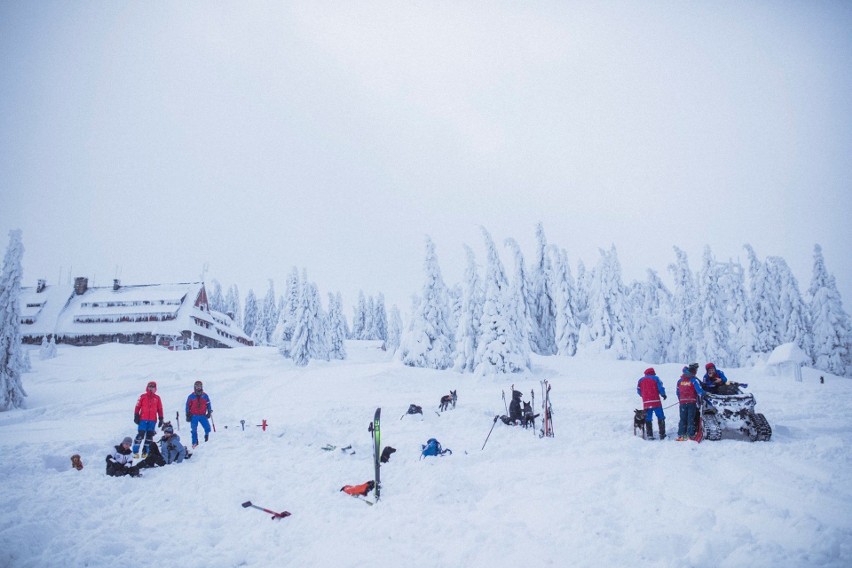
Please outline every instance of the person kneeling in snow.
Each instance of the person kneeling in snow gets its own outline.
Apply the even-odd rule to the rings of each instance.
[[[115,452],[106,457],[106,475],[118,477],[128,475],[135,477],[140,475],[138,466],[132,466],[133,459],[131,449],[133,441],[130,437],[125,437],[121,443],[115,446]]]
[[[166,464],[181,463],[184,459],[188,459],[192,456],[181,443],[179,435],[175,433],[172,424],[168,422],[163,426],[163,433],[159,443],[161,453]]]

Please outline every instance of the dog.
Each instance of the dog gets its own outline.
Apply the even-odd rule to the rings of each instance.
[[[445,395],[441,397],[440,401],[439,410],[444,412],[451,405],[453,409],[455,408],[457,399],[457,391],[451,390],[449,395]]]
[[[646,411],[644,410],[634,409],[634,435],[637,435],[637,428],[641,433],[644,439],[645,436]]]

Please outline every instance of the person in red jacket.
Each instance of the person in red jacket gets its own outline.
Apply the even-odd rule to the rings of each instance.
[[[651,367],[644,371],[644,376],[639,379],[637,386],[637,392],[642,398],[643,402],[643,406],[646,411],[646,426],[647,439],[654,439],[652,424],[652,417],[656,415],[659,428],[660,440],[666,439],[665,420],[665,416],[662,407],[661,397],[664,401],[666,398],[665,390],[661,381],[656,374],[654,369]]]
[[[146,459],[151,444],[156,431],[157,426],[162,427],[164,415],[162,403],[160,397],[156,394],[157,386],[156,381],[151,381],[147,384],[146,391],[140,395],[134,411],[134,421],[138,426],[138,431],[134,441],[133,450],[134,458],[138,458],[140,445],[143,439],[145,440],[142,453],[142,459]]]

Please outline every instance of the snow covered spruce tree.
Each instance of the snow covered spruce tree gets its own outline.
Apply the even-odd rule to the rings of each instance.
[[[385,347],[388,353],[393,354],[399,349],[401,340],[403,325],[399,310],[396,305],[392,305],[389,312],[388,319],[388,335],[385,343]]]
[[[511,252],[513,258],[514,274],[509,283],[509,294],[515,313],[515,319],[518,323],[519,342],[525,342],[528,350],[531,346],[531,339],[534,332],[532,318],[528,305],[529,293],[527,289],[527,275],[524,258],[519,245],[513,238],[506,238],[505,244]]]
[[[358,340],[365,339],[366,325],[366,318],[367,304],[363,290],[359,292],[358,301],[354,309],[351,332],[351,339],[356,339]]]
[[[327,331],[329,358],[341,360],[346,359],[347,354],[345,345],[346,333],[346,328],[344,318],[342,311],[342,297],[340,291],[336,295],[329,293],[328,311],[327,318]]]
[[[263,301],[255,334],[261,341],[263,345],[271,345],[274,332],[278,323],[279,316],[273,280],[269,278],[269,287]]]
[[[482,376],[498,374],[520,373],[530,369],[529,344],[526,338],[521,340],[521,323],[516,320],[517,311],[514,306],[508,281],[494,243],[486,228],[481,228],[486,247],[486,266],[483,286],[485,297],[480,324],[479,344],[477,349],[475,373]]]
[[[21,376],[24,371],[24,360],[20,328],[21,314],[19,300],[22,277],[22,261],[23,253],[22,234],[20,230],[12,230],[9,234],[9,243],[0,272],[0,411],[24,407],[24,399],[27,395],[23,388]]]
[[[211,310],[217,311],[223,313],[226,311],[223,293],[221,284],[218,280],[214,279],[211,282],[211,291],[208,298],[208,303]]]
[[[306,366],[311,359],[329,360],[329,349],[326,330],[326,318],[320,304],[316,285],[308,281],[306,275],[303,274],[296,324],[289,348],[289,355],[297,366]]]
[[[835,278],[827,271],[821,247],[818,243],[814,248],[814,260],[811,283],[807,293],[814,341],[813,356],[816,368],[841,376],[852,376],[852,334],[849,317],[843,308],[840,294],[836,286]]]
[[[638,360],[653,362],[665,362],[666,348],[672,335],[671,315],[672,295],[655,271],[648,269],[646,282],[634,282],[629,288],[629,310],[633,314],[632,319],[635,356]]]
[[[53,334],[51,334],[49,339],[47,336],[43,337],[41,345],[39,352],[39,358],[42,360],[46,360],[54,358],[57,356],[57,348]]]
[[[779,290],[766,264],[760,261],[751,245],[744,246],[747,252],[749,261],[749,296],[752,318],[755,330],[755,348],[758,353],[769,353],[782,343],[778,322],[782,319],[779,313]]]
[[[745,284],[745,271],[739,263],[728,262],[719,279],[719,296],[724,299],[724,306],[726,310],[731,331],[730,342],[733,357],[731,365],[742,366],[753,363],[756,357],[755,344],[755,331]]]
[[[384,343],[387,339],[387,326],[388,326],[384,295],[379,293],[374,303],[372,323],[373,327],[373,333],[374,339],[380,340]]]
[[[584,348],[590,349],[594,352],[608,352],[610,356],[620,359],[628,359],[633,357],[633,343],[630,333],[631,328],[630,317],[625,301],[627,296],[621,277],[621,270],[614,244],[609,251],[600,250],[601,257],[594,271],[590,287],[589,306],[589,321],[586,332],[586,344]]]
[[[231,314],[233,320],[236,325],[241,326],[242,324],[242,317],[240,303],[240,297],[239,290],[236,283],[229,288],[225,297],[225,313]]]
[[[696,335],[697,343],[697,355],[699,360],[712,361],[721,366],[727,366],[735,363],[734,352],[730,345],[730,334],[729,325],[725,303],[728,299],[721,295],[721,289],[719,282],[726,266],[716,262],[709,246],[705,246],[701,268],[698,273],[697,286],[698,300],[697,313],[700,323],[699,327],[700,333]]]
[[[253,290],[250,288],[246,298],[243,322],[243,332],[250,337],[253,337],[258,322],[259,314],[257,299]]]
[[[454,370],[461,372],[473,372],[475,367],[476,353],[479,342],[479,334],[484,298],[481,282],[477,270],[475,255],[470,246],[464,245],[467,258],[467,264],[464,275],[464,283],[462,289],[462,300],[456,332],[456,337]]]
[[[778,314],[780,318],[778,325],[781,343],[796,343],[805,353],[810,355],[813,351],[813,340],[808,310],[803,300],[799,289],[798,282],[784,259],[780,257],[767,257],[766,264],[778,291]]]
[[[280,345],[288,345],[292,338],[296,324],[298,307],[301,294],[301,285],[297,269],[294,265],[291,270],[286,281],[286,288],[283,307],[279,316],[279,321],[281,326],[280,341]]]
[[[556,354],[566,356],[574,356],[577,350],[579,338],[579,323],[575,314],[575,293],[566,251],[551,245],[549,255],[551,259],[549,263],[551,268],[552,288],[547,291],[553,298],[549,301],[555,311],[554,330],[554,337]],[[547,304],[543,302],[540,306]],[[544,328],[548,327],[545,323]]]
[[[443,280],[432,240],[426,236],[426,254],[424,264],[424,282],[420,302],[412,316],[412,324],[405,341],[405,351],[402,358],[403,363],[409,366],[430,368],[442,370],[451,366],[453,361],[453,334],[449,327],[450,313],[447,288]]]
[[[696,343],[695,338],[699,331],[696,303],[697,293],[695,279],[689,267],[686,253],[675,246],[676,262],[668,266],[674,281],[673,294],[673,302],[672,337],[667,350],[666,361],[687,362],[696,360]]]
[[[553,274],[552,255],[548,253],[548,246],[542,224],[536,226],[536,254],[533,264],[527,272],[529,280],[526,289],[528,293],[527,302],[531,322],[530,327],[530,347],[536,353],[542,355],[551,355],[557,353],[556,330],[557,309],[556,304],[556,294],[553,288],[555,279]]]

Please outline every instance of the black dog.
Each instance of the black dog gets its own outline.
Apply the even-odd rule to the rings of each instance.
[[[646,411],[636,409],[634,416],[634,435],[637,435],[637,429],[642,433],[643,439],[645,436]]]
[[[449,405],[452,405],[452,408],[455,408],[456,403],[457,399],[457,395],[456,391],[450,391],[450,394],[442,396],[440,400],[439,410],[443,411],[447,410]]]

